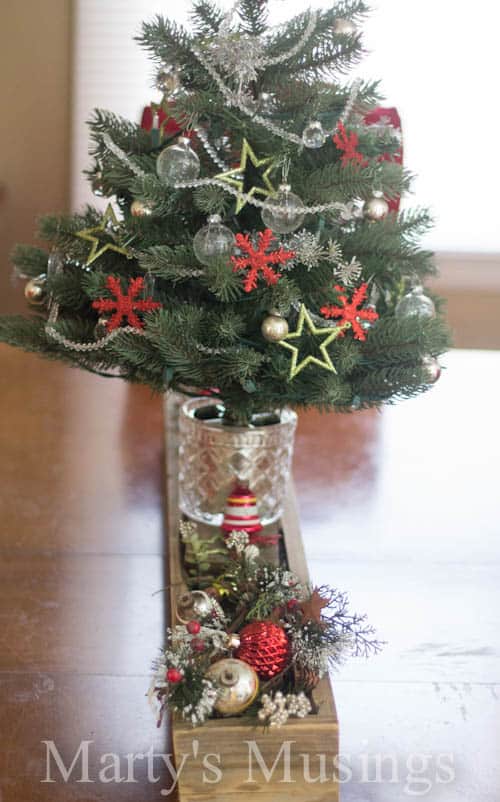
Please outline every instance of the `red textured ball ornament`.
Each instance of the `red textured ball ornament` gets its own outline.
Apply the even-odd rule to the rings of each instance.
[[[265,621],[259,621],[248,624],[238,633],[240,638],[240,646],[234,656],[250,665],[262,679],[270,679],[281,673],[289,663],[290,655],[290,643],[287,635],[283,628],[271,622]]]

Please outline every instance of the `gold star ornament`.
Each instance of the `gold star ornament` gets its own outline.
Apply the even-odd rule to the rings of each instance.
[[[248,201],[246,197],[252,197],[258,195],[268,198],[274,195],[276,191],[270,179],[270,175],[277,163],[273,157],[258,159],[247,139],[243,139],[243,142],[239,166],[224,173],[218,174],[216,178],[236,188],[238,192],[236,207],[236,215],[242,210]]]
[[[90,265],[104,253],[107,251],[113,251],[129,257],[127,249],[114,243],[113,241],[103,242],[99,239],[99,234],[108,233],[108,226],[117,226],[119,223],[111,204],[108,204],[102,219],[101,223],[97,226],[82,230],[76,233],[76,236],[87,241],[92,243],[92,247],[86,261],[86,266]]]
[[[313,322],[310,315],[305,306],[302,303],[299,315],[296,331],[289,334],[277,344],[293,353],[290,370],[290,379],[292,379],[300,373],[308,365],[313,364],[335,374],[337,372],[332,362],[327,349],[329,344],[335,340],[344,330],[350,327],[350,322],[337,327],[318,328]],[[299,348],[292,342],[299,339],[303,336],[304,326],[312,337],[318,338],[322,338],[319,348],[322,358],[317,357],[309,354],[299,361]]]

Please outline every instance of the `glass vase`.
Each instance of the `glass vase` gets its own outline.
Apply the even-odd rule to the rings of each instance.
[[[227,497],[237,482],[247,485],[257,498],[259,514],[263,525],[275,522],[282,513],[290,473],[297,417],[296,412],[286,409],[274,414],[255,416],[250,426],[229,426],[223,419],[223,408],[209,398],[193,398],[182,404],[179,417],[179,504],[181,511],[191,519],[216,526],[221,526]]]

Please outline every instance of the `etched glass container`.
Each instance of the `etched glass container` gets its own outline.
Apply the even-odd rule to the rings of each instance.
[[[297,417],[296,413],[287,409],[273,415],[256,416],[250,426],[231,426],[223,422],[221,408],[212,399],[196,398],[185,402],[180,409],[179,426],[179,503],[181,511],[191,519],[217,526],[221,526],[227,497],[237,482],[247,484],[257,498],[259,515],[264,526],[275,521],[281,516],[290,473]]]

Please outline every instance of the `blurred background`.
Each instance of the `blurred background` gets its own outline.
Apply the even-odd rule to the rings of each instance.
[[[436,251],[440,277],[434,284],[448,298],[448,313],[457,347],[500,348],[500,331],[497,324],[500,308],[500,227],[498,223],[496,136],[500,121],[490,57],[497,46],[496,14],[489,0],[478,0],[466,14],[454,0],[405,0],[377,0],[365,31],[366,58],[357,70],[361,76],[380,77],[388,105],[396,105],[402,115],[406,166],[418,176],[408,204],[430,206],[437,221],[425,244]],[[89,163],[86,122],[93,107],[105,107],[139,122],[143,106],[160,97],[153,87],[152,66],[133,39],[142,20],[160,12],[184,22],[189,16],[189,3],[183,0],[173,7],[159,0],[50,0],[28,7],[12,3],[3,8],[0,41],[5,67],[0,72],[0,85],[5,113],[0,124],[0,313],[24,310],[22,284],[15,286],[7,256],[15,242],[34,242],[37,216],[48,211],[75,209],[87,202],[99,204],[80,174]],[[276,0],[270,5],[276,22],[306,7],[302,0]]]

